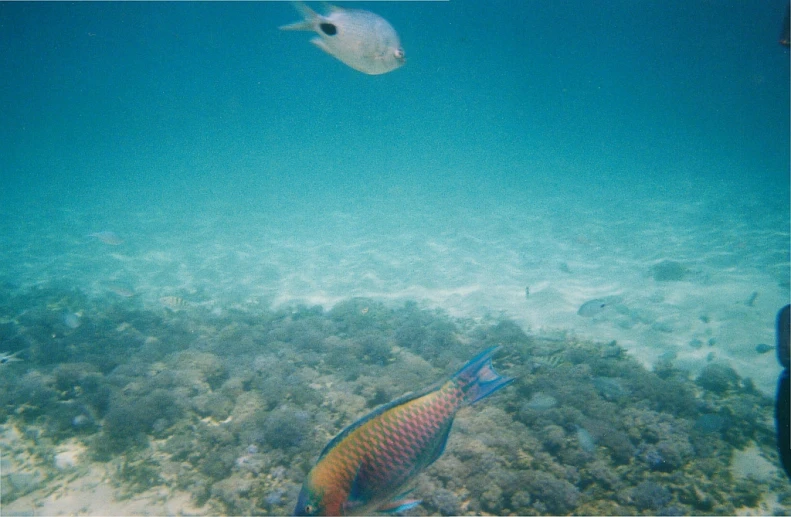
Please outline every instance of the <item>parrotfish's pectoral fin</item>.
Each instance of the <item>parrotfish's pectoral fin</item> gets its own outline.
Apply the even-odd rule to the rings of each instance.
[[[372,499],[376,497],[375,492],[371,493],[370,488],[359,469],[353,481],[347,501],[344,504],[344,510],[349,514],[353,514],[361,508],[371,503]],[[376,508],[377,512],[392,514],[413,508],[423,501],[419,499],[406,499],[407,495],[415,489],[410,487],[410,489],[400,493],[389,501],[385,502]]]
[[[376,487],[372,487],[370,481],[359,467],[352,482],[346,502],[343,504],[344,510],[347,514],[353,514],[358,512],[360,508],[367,506],[371,503],[376,494]]]
[[[491,347],[478,355],[471,360],[453,376],[453,380],[458,383],[464,393],[464,399],[466,404],[472,404],[488,396],[511,383],[514,379],[499,375],[494,369],[491,363],[491,357],[499,347]]]
[[[359,466],[351,485],[347,500],[344,504],[344,509],[351,514],[355,509],[364,505],[368,496],[365,490],[365,481],[361,474]]]
[[[452,426],[452,420],[447,423],[445,430],[440,433],[440,438],[437,442],[436,447],[429,458],[426,465],[431,465],[443,454],[447,444],[448,439]]]

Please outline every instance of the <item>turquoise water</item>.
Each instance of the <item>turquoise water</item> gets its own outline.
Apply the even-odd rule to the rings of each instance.
[[[425,503],[414,513],[734,512],[715,496],[708,506],[681,490],[709,459],[757,447],[772,464],[770,422],[737,431],[727,425],[746,404],[767,417],[779,368],[773,355],[755,347],[774,344],[774,313],[789,300],[789,54],[778,42],[784,2],[456,2],[356,2],[389,20],[400,34],[407,65],[383,76],[362,75],[309,44],[311,34],[277,30],[299,16],[287,2],[0,3],[0,280],[3,284],[0,351],[23,359],[3,366],[3,429],[45,434],[40,472],[27,484],[4,477],[3,498],[19,513],[64,472],[51,468],[51,455],[75,438],[88,451],[79,468],[125,461],[163,476],[125,476],[143,494],[153,486],[184,491],[200,513],[288,513],[311,462],[332,435],[376,405],[443,378],[491,341],[505,321],[524,332],[498,337],[517,384],[459,417],[456,447],[419,481]],[[658,442],[625,427],[632,449],[596,442],[626,416],[618,413],[591,423],[581,403],[552,382],[555,367],[592,397],[621,400],[687,432],[721,436],[713,454],[691,438],[674,470],[652,469],[645,457]],[[613,341],[635,371],[681,383],[695,401],[686,411],[656,404],[635,379],[602,363],[584,371],[579,347],[596,357]],[[178,393],[165,420],[139,423],[127,442],[113,429],[121,407],[133,407],[155,389]],[[188,423],[213,429],[231,415],[238,424],[215,450],[224,460],[191,457],[179,448]],[[500,494],[469,492],[482,484],[470,465],[489,459],[520,483]],[[300,443],[273,443],[250,433],[279,419],[308,427]],[[584,412],[551,416],[525,407],[537,393]],[[510,441],[475,449],[488,416],[508,429]],[[92,381],[106,398],[85,400],[57,381],[71,370],[81,391]],[[702,494],[728,493],[731,462],[709,463],[723,486],[697,487]],[[776,471],[742,491],[772,494],[788,489]],[[288,397],[255,377],[272,368],[296,387]],[[787,513],[787,498],[744,501],[751,511]],[[220,372],[189,394],[183,377],[205,376],[205,367]],[[599,311],[578,311],[597,299],[618,300]],[[626,490],[637,492],[609,507],[598,503]],[[706,383],[712,369],[726,378],[723,390]],[[517,441],[526,457],[504,459]],[[62,405],[77,408],[65,417],[52,416]],[[247,497],[226,488],[248,483]],[[179,379],[146,384],[166,372]],[[413,334],[412,328],[454,329]],[[178,475],[166,469],[189,462]],[[522,480],[524,470],[545,473]],[[8,462],[2,475],[22,467]],[[90,424],[71,425],[82,414]]]

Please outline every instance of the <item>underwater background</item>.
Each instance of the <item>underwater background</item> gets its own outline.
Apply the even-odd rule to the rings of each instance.
[[[789,53],[777,42],[787,4],[782,1],[456,1],[446,2],[346,2],[382,15],[397,29],[407,55],[406,66],[382,76],[362,75],[310,45],[311,34],[282,32],[277,27],[300,19],[291,5],[281,2],[0,2],[0,359],[0,510],[5,514],[290,514],[305,475],[326,443],[343,428],[380,404],[444,379],[484,347],[498,345],[497,370],[518,380],[488,400],[458,414],[445,454],[419,478],[413,496],[424,502],[408,514],[790,514],[791,485],[776,465],[772,404],[779,367],[774,351],[774,314],[789,301]]]

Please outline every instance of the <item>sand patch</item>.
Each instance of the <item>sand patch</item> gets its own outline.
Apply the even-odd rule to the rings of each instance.
[[[91,463],[85,474],[79,477],[53,481],[58,487],[48,486],[21,497],[10,503],[3,506],[3,515],[92,515],[115,516],[144,515],[204,515],[212,512],[207,508],[197,508],[192,504],[188,493],[171,491],[164,487],[156,487],[127,499],[119,500],[119,490],[112,485],[108,465]]]
[[[778,466],[765,458],[757,446],[754,444],[743,450],[738,450],[733,453],[731,468],[735,478],[740,479],[751,477],[758,480],[765,482],[780,474]]]

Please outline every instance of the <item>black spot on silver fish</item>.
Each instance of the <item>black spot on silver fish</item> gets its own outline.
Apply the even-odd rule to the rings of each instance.
[[[776,347],[763,343],[756,345],[755,349],[757,353],[762,354],[764,354],[774,349]]]
[[[330,23],[320,23],[319,26],[323,33],[329,36],[333,36],[337,34],[337,28],[334,24]]]

